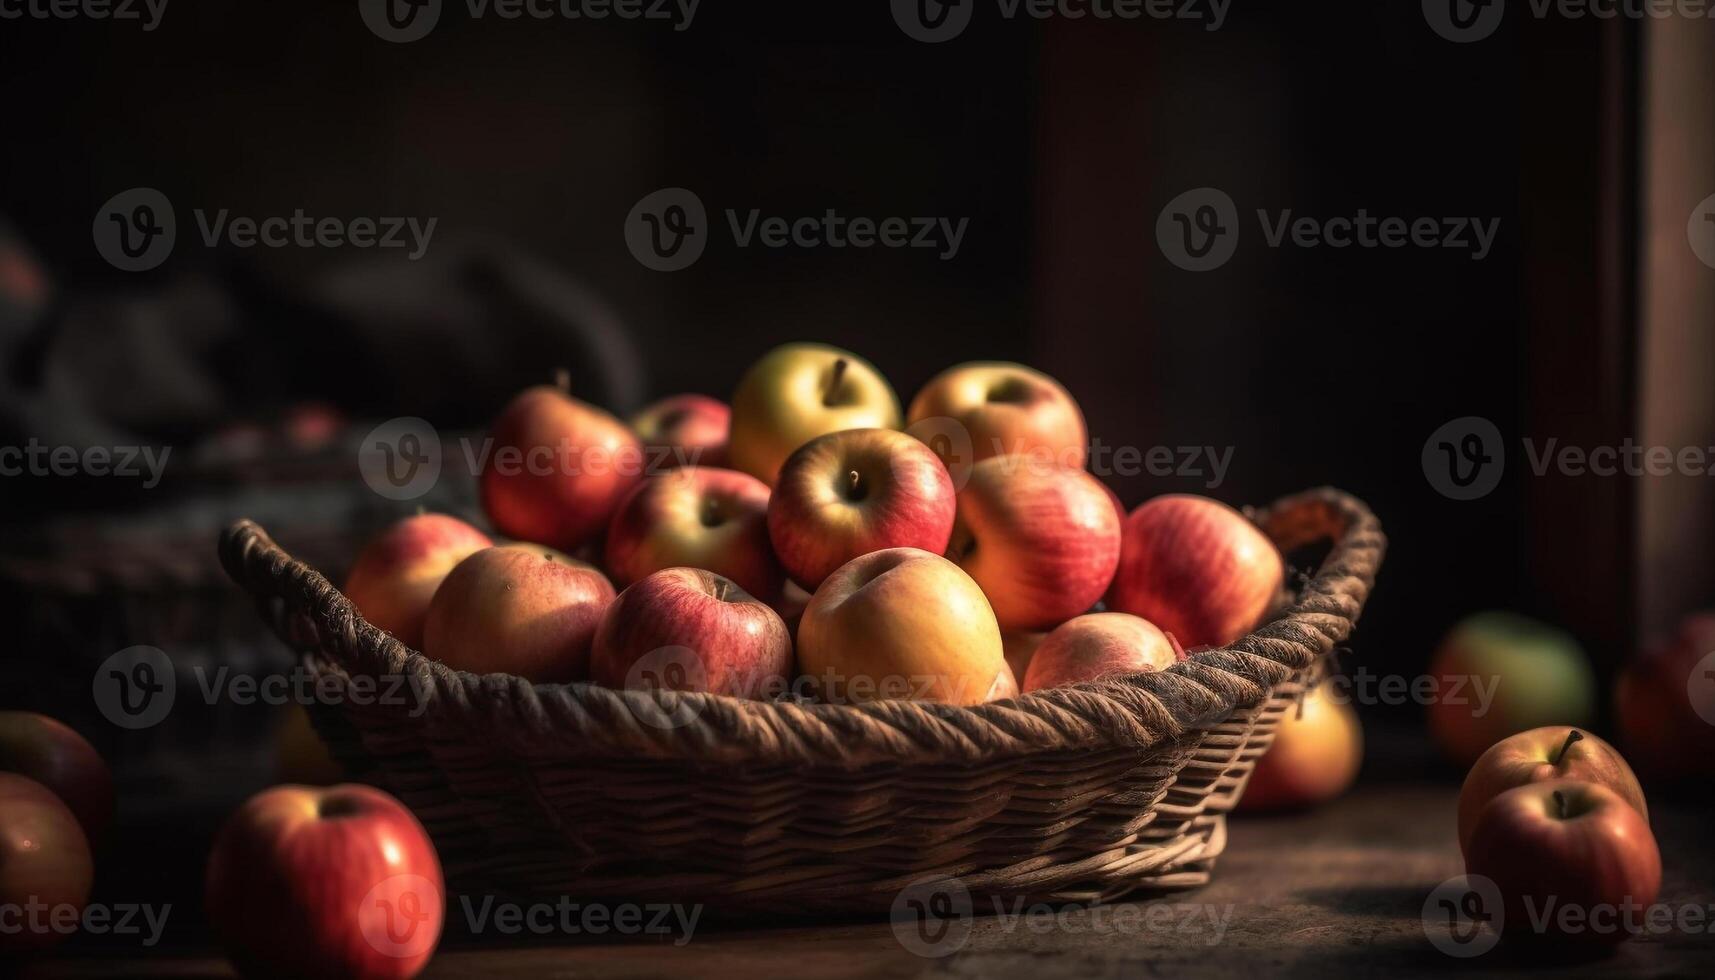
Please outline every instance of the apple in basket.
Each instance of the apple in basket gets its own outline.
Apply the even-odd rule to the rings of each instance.
[[[865,554],[843,565],[820,585],[802,616],[798,634],[799,671],[822,699],[838,704],[896,698],[914,698],[964,705],[981,703],[990,692],[1005,661],[999,628],[986,598],[974,581],[953,563],[931,552],[908,548],[894,548]]]
[[[451,516],[425,513],[401,519],[372,538],[365,546],[349,572],[343,590],[367,622],[390,633],[412,649],[422,648],[424,619],[436,590],[453,567],[472,553],[493,545],[488,536],[465,522]]]
[[[434,953],[442,928],[446,905],[441,866],[432,842],[411,812],[391,795],[367,786],[349,784],[326,788],[287,785],[268,789],[251,798],[229,818],[215,837],[207,868],[204,899],[211,923],[230,958],[243,976],[296,977],[408,978],[418,974]]]
[[[110,771],[105,761],[79,733],[59,721],[37,713],[17,711],[0,711],[0,771],[15,773],[41,784],[61,799],[74,814],[92,846],[99,846],[114,815],[114,793]]]
[[[60,798],[36,781],[14,773],[0,771],[0,910],[8,913],[0,923],[0,955],[39,950],[55,945],[76,930],[92,885],[93,865],[90,849],[77,818]]]
[[[1223,503],[1195,495],[1173,494],[1155,497],[1136,508],[1124,522],[1120,561],[1106,601],[1110,609],[1142,616],[1173,636],[1187,649],[1230,644],[1257,626],[1275,602],[1284,584],[1283,562],[1272,542],[1243,515]]]
[[[1050,632],[1031,656],[1023,685],[1025,692],[1095,680],[1112,675],[1165,669],[1181,659],[1172,639],[1147,620],[1126,613],[1090,613],[1071,619]]]
[[[822,344],[792,343],[773,349],[749,369],[740,382],[732,400],[731,430],[728,449],[731,465],[773,485],[785,459],[806,442],[826,433],[855,428],[899,428],[900,406],[891,386],[873,365],[848,351]]]
[[[939,554],[946,550],[955,520],[956,497],[945,466],[928,447],[911,436],[893,429],[851,429],[820,436],[797,449],[780,469],[766,518],[773,547],[793,581],[812,591],[844,563],[870,552],[899,547],[915,548]]]
[[[587,678],[590,647],[602,615],[616,594],[608,578],[592,566],[540,545],[514,544],[485,549],[472,554],[452,570],[434,596],[425,624],[423,653],[453,668],[478,673],[509,673],[533,681],[558,682]]]
[[[640,442],[625,423],[596,407],[570,397],[563,387],[546,385],[529,388],[510,401],[493,424],[480,475],[482,506],[495,527],[506,536],[571,552],[604,530],[618,504],[643,475],[645,460]]]
[[[644,447],[647,459],[659,466],[699,465],[704,466],[725,466],[731,411],[727,405],[717,399],[697,394],[680,394],[654,402],[633,416],[629,423]]]
[[[1246,811],[1282,810],[1309,806],[1331,800],[1346,791],[1355,781],[1362,763],[1363,735],[1357,713],[1346,699],[1337,697],[1331,684],[1324,682],[1307,691],[1297,705],[1288,707],[1279,723],[1273,744],[1257,762],[1237,807]]]
[[[1023,365],[1005,362],[970,362],[949,368],[931,380],[913,399],[907,417],[913,432],[935,432],[931,419],[948,419],[963,430],[961,435],[969,438],[970,459],[956,459],[963,440],[930,440],[941,453],[952,453],[943,461],[956,470],[994,456],[1028,454],[1040,462],[1081,469],[1085,464],[1088,442],[1084,417],[1073,397],[1060,383],[1043,373]]]
[[[659,570],[628,586],[606,610],[595,637],[591,665],[592,680],[604,686],[627,689],[669,688],[757,699],[784,689],[792,671],[792,638],[778,613],[729,579],[704,569],[678,567]]]
[[[779,598],[784,576],[769,539],[767,520],[770,496],[769,487],[745,472],[693,465],[650,477],[632,491],[617,511],[606,536],[604,565],[622,588],[662,569],[679,566],[701,568],[733,580],[749,593],[771,602]]]
[[[1467,851],[1478,815],[1490,800],[1513,787],[1551,779],[1570,778],[1597,783],[1612,789],[1648,819],[1647,805],[1639,782],[1619,752],[1599,737],[1569,726],[1549,726],[1515,734],[1490,747],[1472,767],[1461,788],[1458,811],[1458,831],[1462,851]]]

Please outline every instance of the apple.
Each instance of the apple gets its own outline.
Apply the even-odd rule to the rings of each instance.
[[[423,625],[433,594],[451,569],[470,554],[493,545],[487,535],[461,520],[446,515],[425,513],[400,520],[369,540],[348,575],[343,591],[367,622],[394,635],[409,648],[420,649],[423,642]]]
[[[1121,556],[1106,602],[1110,609],[1142,616],[1174,636],[1186,649],[1230,644],[1258,626],[1283,588],[1283,560],[1271,541],[1241,513],[1220,502],[1196,495],[1171,494],[1150,499],[1132,512],[1123,525]]]
[[[73,813],[92,846],[98,846],[105,836],[114,814],[114,793],[110,770],[100,755],[79,733],[59,721],[37,713],[18,711],[0,711],[0,771],[16,773],[43,785],[61,799]]]
[[[1152,623],[1131,614],[1104,612],[1086,614],[1069,620],[1049,633],[1030,658],[1022,688],[1024,692],[1091,681],[1110,675],[1165,669],[1180,659],[1173,641]]]
[[[946,550],[955,521],[956,495],[945,466],[923,443],[895,429],[848,429],[821,436],[800,447],[783,465],[768,507],[767,524],[772,547],[793,580],[812,592],[837,568],[860,555],[899,546],[940,553]]]
[[[1346,791],[1357,778],[1363,755],[1363,733],[1357,714],[1347,701],[1334,697],[1329,684],[1321,683],[1307,691],[1295,707],[1288,708],[1279,723],[1272,744],[1256,763],[1237,807],[1248,812],[1300,808],[1331,800]]]
[[[1084,417],[1075,400],[1061,384],[1046,374],[1016,363],[989,361],[959,364],[934,377],[913,399],[907,416],[912,427],[931,419],[947,418],[962,426],[970,438],[971,463],[1002,455],[1030,455],[1046,463],[1080,469],[1085,465],[1088,440]],[[960,464],[964,460],[946,459],[949,468]]]
[[[1603,785],[1616,792],[1648,819],[1648,810],[1642,790],[1629,765],[1611,745],[1592,734],[1566,726],[1548,726],[1512,735],[1490,747],[1472,767],[1461,788],[1458,811],[1458,830],[1462,851],[1467,849],[1478,814],[1489,801],[1508,789],[1529,783],[1560,778],[1571,778]]]
[[[1623,666],[1615,688],[1615,712],[1622,742],[1644,775],[1669,781],[1715,775],[1715,672],[1715,614],[1701,613],[1686,617],[1674,634]]]
[[[457,565],[438,589],[431,604],[424,630],[424,653],[454,669],[480,673],[509,673],[532,681],[555,682],[587,678],[590,646],[603,613],[616,596],[612,585],[599,569],[538,545],[507,545],[476,552]]]
[[[347,784],[328,788],[286,785],[268,789],[252,797],[227,820],[214,839],[206,876],[205,903],[209,918],[229,957],[243,976],[385,978],[407,978],[416,975],[433,955],[446,913],[442,872],[434,846],[413,814],[391,795],[367,786]]]
[[[1050,628],[1090,609],[1106,593],[1118,566],[1121,550],[1121,517],[1115,510],[1109,491],[1094,477],[1080,469],[1050,465],[1031,465],[1016,457],[992,457],[976,464],[957,496],[957,517],[946,554],[983,587],[1003,630]]]
[[[1005,660],[999,628],[981,588],[963,571],[940,555],[913,548],[894,548],[865,554],[841,566],[820,585],[803,615],[798,632],[799,669],[823,699],[835,703],[863,702],[893,698],[915,698],[964,705],[980,703],[989,693]]]
[[[1550,725],[1588,727],[1594,719],[1596,682],[1588,658],[1575,640],[1562,630],[1511,612],[1485,612],[1465,618],[1448,633],[1432,659],[1428,674],[1435,680],[1438,696],[1429,704],[1428,719],[1432,735],[1452,762],[1468,768],[1493,744],[1513,734]]]
[[[644,447],[647,459],[669,465],[724,466],[732,410],[722,401],[699,394],[680,394],[656,401],[631,417],[630,424]]]
[[[275,736],[276,781],[316,785],[331,785],[341,782],[345,777],[344,768],[333,756],[327,744],[315,729],[307,708],[303,704],[293,703],[286,705]]]
[[[794,343],[775,348],[749,369],[733,395],[728,457],[733,467],[751,474],[772,486],[786,458],[806,442],[827,433],[856,428],[899,428],[900,406],[892,388],[872,364],[847,351],[821,344]]]
[[[784,688],[792,669],[792,640],[784,622],[774,610],[731,580],[705,569],[677,567],[659,570],[627,587],[606,610],[595,638],[590,673],[595,683],[621,689],[658,686],[754,699]]]
[[[0,931],[0,955],[41,950],[57,944],[77,929],[93,882],[93,863],[88,842],[76,816],[50,789],[32,779],[12,772],[0,772],[0,909],[8,913]]]
[[[622,498],[643,475],[645,461],[641,445],[629,427],[605,411],[570,397],[561,386],[538,386],[523,391],[510,402],[493,424],[480,476],[482,506],[497,530],[509,537],[572,552],[604,529]]]
[[[1653,904],[1659,892],[1662,870],[1658,848],[1644,816],[1614,790],[1596,783],[1566,778],[1526,783],[1503,792],[1487,803],[1478,814],[1465,855],[1466,874],[1487,876],[1500,893],[1504,909],[1504,934],[1527,934],[1590,945],[1619,943],[1643,928],[1643,911]],[[1576,919],[1564,917],[1569,909]]]
[[[987,694],[984,698],[984,702],[1003,700],[1019,696],[1021,692],[1019,684],[1010,664],[1006,663],[1003,658],[1003,662]]]
[[[606,535],[604,564],[619,586],[625,586],[661,569],[678,566],[700,567],[731,579],[751,594],[770,602],[779,597],[784,575],[770,541],[767,520],[770,489],[758,479],[738,471],[692,465],[649,478],[632,491],[617,511]]]

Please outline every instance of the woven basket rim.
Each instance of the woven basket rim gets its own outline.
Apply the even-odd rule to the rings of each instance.
[[[448,737],[483,737],[536,759],[618,755],[714,764],[828,764],[851,768],[885,761],[966,765],[1005,756],[1118,747],[1141,751],[1192,738],[1236,709],[1257,705],[1277,685],[1346,639],[1362,609],[1385,551],[1385,536],[1370,509],[1348,493],[1323,486],[1245,513],[1284,552],[1324,539],[1333,541],[1328,553],[1292,603],[1277,617],[1227,647],[1196,651],[1165,670],[1116,677],[969,707],[903,699],[848,705],[746,700],[714,694],[610,689],[586,682],[534,683],[508,674],[474,674],[448,668],[365,621],[346,597],[319,571],[292,557],[251,520],[236,521],[222,533],[218,552],[229,576],[256,600],[280,636],[296,648],[319,651],[325,671],[344,676],[403,676],[427,703],[397,707],[403,724],[439,726]],[[308,622],[314,634],[306,643],[301,625]]]

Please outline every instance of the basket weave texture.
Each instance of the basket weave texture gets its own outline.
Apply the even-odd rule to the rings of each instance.
[[[900,699],[856,706],[752,701],[695,693],[616,690],[588,684],[536,684],[511,676],[452,671],[369,625],[322,574],[290,557],[252,521],[234,523],[221,537],[221,562],[328,692],[311,713],[335,754],[356,776],[393,792],[413,809],[434,839],[452,886],[467,891],[617,900],[706,902],[719,909],[821,914],[887,910],[906,885],[954,877],[973,895],[1069,900],[1109,899],[1141,887],[1163,889],[1202,885],[1225,842],[1224,820],[1284,713],[1323,669],[1323,658],[1352,632],[1383,557],[1386,540],[1369,508],[1348,494],[1324,487],[1282,499],[1247,515],[1285,552],[1328,540],[1327,555],[1276,617],[1228,647],[1198,651],[1167,670],[1048,690],[968,708]]]

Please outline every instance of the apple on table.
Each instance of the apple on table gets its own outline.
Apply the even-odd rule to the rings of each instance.
[[[1613,695],[1621,741],[1642,773],[1651,779],[1682,780],[1715,775],[1715,613],[1703,612],[1683,618],[1675,632],[1623,666]]]
[[[1478,815],[1491,799],[1514,787],[1554,779],[1571,778],[1606,786],[1637,809],[1647,822],[1648,810],[1643,791],[1627,762],[1613,746],[1593,734],[1568,726],[1547,726],[1512,735],[1489,748],[1471,768],[1461,788],[1458,810],[1458,833],[1462,851],[1467,851]]]
[[[1279,723],[1272,744],[1256,763],[1237,806],[1242,811],[1266,811],[1301,808],[1325,802],[1342,794],[1355,782],[1363,759],[1363,732],[1357,713],[1347,701],[1335,695],[1333,686],[1325,681],[1306,691],[1297,704],[1287,708]]]
[[[1427,672],[1436,679],[1439,695],[1427,709],[1430,731],[1449,759],[1462,766],[1470,766],[1492,745],[1516,733],[1555,724],[1587,729],[1595,718],[1596,681],[1588,656],[1567,632],[1517,613],[1495,611],[1471,615],[1456,625],[1441,642]]]
[[[450,572],[432,600],[424,630],[424,654],[451,668],[476,673],[508,673],[537,682],[564,682],[587,678],[590,647],[602,616],[616,594],[611,582],[595,567],[540,545],[516,544],[483,549],[466,558]]]
[[[39,783],[61,799],[76,817],[92,847],[98,847],[104,839],[114,815],[115,800],[111,773],[104,759],[80,734],[60,721],[38,713],[19,711],[0,711],[0,772],[12,772]]]
[[[742,378],[733,397],[728,457],[732,467],[747,472],[772,486],[788,456],[816,436],[847,429],[870,428],[898,429],[901,420],[899,402],[890,385],[873,365],[849,351],[822,344],[792,343],[775,348],[753,365]]]
[[[12,772],[0,772],[0,907],[8,911],[6,928],[0,930],[0,955],[44,950],[64,940],[80,921],[93,883],[93,863],[90,847],[76,816],[59,797],[37,781]]]
[[[423,513],[400,520],[376,535],[365,546],[349,572],[342,591],[368,623],[390,633],[412,649],[422,649],[423,626],[433,595],[452,568],[472,553],[494,545],[490,537],[463,521],[444,514]]]
[[[784,576],[770,540],[767,518],[770,502],[770,488],[755,478],[739,471],[692,465],[647,478],[621,503],[606,534],[604,565],[621,588],[662,569],[680,566],[704,568],[734,581],[750,593],[772,603],[779,598]]]

